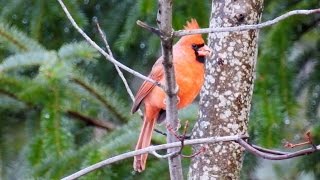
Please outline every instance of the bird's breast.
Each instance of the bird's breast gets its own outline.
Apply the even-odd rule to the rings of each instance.
[[[204,68],[203,64],[198,63],[200,62],[190,63],[185,62],[180,65],[176,65],[175,68],[177,85],[179,86],[178,97],[179,97],[179,101],[178,108],[183,108],[190,104],[196,98],[200,91],[204,81]]]

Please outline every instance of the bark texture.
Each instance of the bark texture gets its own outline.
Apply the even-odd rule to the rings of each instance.
[[[214,51],[213,56],[207,59],[206,66],[205,82],[200,95],[200,102],[199,119],[193,130],[192,138],[199,138],[215,136],[237,135],[248,135],[247,128],[252,96],[254,76],[257,53],[257,46],[258,30],[248,30],[250,31],[211,33],[208,37],[208,44]],[[203,180],[210,179],[239,179],[244,149],[236,143],[230,142],[223,142],[209,145],[207,151],[193,158],[189,170],[189,179],[199,179]],[[213,0],[210,22],[210,27],[225,27],[238,26],[244,24],[254,24],[259,23],[262,12],[263,0]],[[198,151],[200,147],[205,145],[192,146],[194,152]]]

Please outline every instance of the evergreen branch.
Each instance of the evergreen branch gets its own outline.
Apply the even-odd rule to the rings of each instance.
[[[5,47],[6,47],[10,50],[16,52],[24,52],[32,50],[44,50],[44,48],[37,42],[27,36],[27,35],[13,27],[11,27],[8,25],[2,22],[1,24],[0,22],[0,40],[5,42]]]
[[[134,75],[146,81],[148,81],[162,88],[163,88],[161,84],[148,77],[147,77],[136,71],[126,66],[118,61],[106,52],[89,37],[78,25],[73,18],[66,7],[62,0],[57,0],[60,4],[62,8],[67,16],[67,17],[76,30],[86,39],[88,43],[94,47],[96,49],[112,63],[115,64],[121,68]]]
[[[207,144],[213,143],[224,142],[228,142],[233,141],[239,143],[243,147],[249,152],[259,157],[271,160],[279,160],[288,159],[300,156],[306,155],[320,151],[320,145],[318,145],[314,148],[308,148],[304,149],[294,152],[289,153],[287,152],[275,151],[263,148],[260,150],[255,148],[255,145],[250,145],[243,139],[248,137],[244,136],[234,135],[235,136],[230,136],[214,137],[194,139],[185,141],[183,145]],[[152,154],[159,158],[168,158],[175,155],[175,153],[164,155],[158,155],[155,151],[164,149],[168,149],[177,147],[181,147],[181,142],[173,142],[175,143],[170,143],[154,146],[149,146],[149,147],[121,154],[108,159],[104,160],[93,165],[87,167],[81,170],[62,179],[63,180],[71,180],[76,179],[89,173],[105,166],[119,161],[125,159],[138,155],[148,153]]]
[[[10,92],[3,89],[0,89],[0,94],[2,94],[10,98],[22,103],[27,106],[29,107],[33,107],[33,104],[29,103],[31,102],[24,101],[19,98],[13,93]]]
[[[114,124],[110,122],[108,122],[104,120],[100,120],[89,117],[84,115],[80,113],[75,111],[67,110],[66,113],[67,114],[72,117],[78,119],[87,123],[87,124],[102,128],[108,130],[113,130],[118,127]],[[29,107],[30,108],[36,107],[31,103],[26,101],[24,101],[19,98],[14,94],[10,92],[0,89],[0,94],[2,94],[8,97],[23,103]]]
[[[104,120],[100,120],[89,117],[82,114],[78,112],[69,110],[65,112],[72,117],[85,122],[90,125],[91,125],[102,128],[108,130],[114,130],[117,126],[114,124],[110,122]]]
[[[15,37],[10,36],[10,34],[6,33],[4,30],[0,29],[0,36],[1,36],[9,41],[13,44],[17,46],[17,47],[23,51],[27,51],[28,49],[25,45],[20,43],[19,41],[14,38]]]
[[[267,21],[259,24],[251,25],[245,25],[233,27],[223,27],[205,28],[193,30],[183,30],[175,31],[174,33],[174,37],[178,37],[195,34],[204,34],[208,33],[225,32],[235,32],[239,31],[252,30],[261,29],[275,24],[291,16],[296,15],[308,15],[318,13],[320,13],[320,8],[316,9],[308,10],[296,10],[290,11],[272,20]]]
[[[100,55],[97,50],[90,45],[85,41],[80,41],[82,42],[77,42],[71,43],[64,45],[59,49],[58,54],[61,58],[62,59],[83,59],[92,60],[97,59]]]
[[[52,52],[42,51],[39,51],[35,52],[29,52],[16,54],[8,57],[9,58],[4,59],[2,63],[0,65],[0,72],[8,71],[15,68],[33,66],[39,66],[43,64],[43,63],[47,63],[56,59],[56,54]]]
[[[72,77],[71,80],[75,82],[75,83],[79,85],[86,90],[92,95],[96,98],[97,98],[97,100],[101,102],[104,107],[108,110],[113,112],[113,113],[118,119],[123,120],[125,119],[122,113],[118,111],[117,112],[116,107],[115,107],[108,102],[100,93],[96,91],[96,89],[90,86],[87,82],[83,81],[76,77]]]
[[[16,95],[10,92],[6,91],[2,89],[0,89],[0,94],[6,95],[7,96],[15,100],[16,100],[20,101]]]

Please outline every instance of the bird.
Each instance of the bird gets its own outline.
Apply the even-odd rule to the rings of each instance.
[[[204,63],[206,56],[210,55],[211,49],[206,44],[201,34],[195,34],[191,35],[187,35],[180,38],[173,47],[173,63],[178,90],[177,95],[178,100],[177,107],[179,109],[183,108],[192,103],[199,93],[204,81]],[[164,121],[166,117],[166,106],[165,101],[166,95],[163,89],[148,81],[144,81],[137,92],[131,110],[134,114],[139,108],[142,103],[144,104],[144,114],[143,123],[136,147],[136,150],[148,147],[151,143],[152,134],[155,124]],[[164,68],[162,64],[163,60],[162,55],[154,64],[148,77],[164,85],[165,81]],[[144,154],[140,155],[134,156],[134,160],[133,167],[135,171],[140,172],[144,171],[146,166],[146,162],[148,154]],[[199,29],[199,26],[196,20],[192,18],[184,27],[185,30]]]

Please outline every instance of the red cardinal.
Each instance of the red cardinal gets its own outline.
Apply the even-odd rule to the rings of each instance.
[[[190,104],[197,96],[204,82],[204,63],[205,57],[212,51],[205,45],[201,34],[194,35],[183,36],[173,47],[173,61],[177,86],[179,87],[178,96],[179,101],[176,108],[180,109],[183,108]],[[165,92],[160,88],[149,82],[144,81],[136,95],[135,101],[132,108],[132,113],[136,112],[143,101],[145,107],[143,124],[135,150],[140,149],[150,146],[152,134],[156,121],[160,122],[165,120],[166,113],[165,96]],[[161,56],[154,65],[148,77],[165,85],[164,69],[162,63],[163,59]],[[147,158],[148,154],[143,154],[134,157],[134,162],[133,166],[135,171],[142,172],[145,168]],[[199,25],[195,19],[192,19],[185,27],[186,30],[199,29]]]

